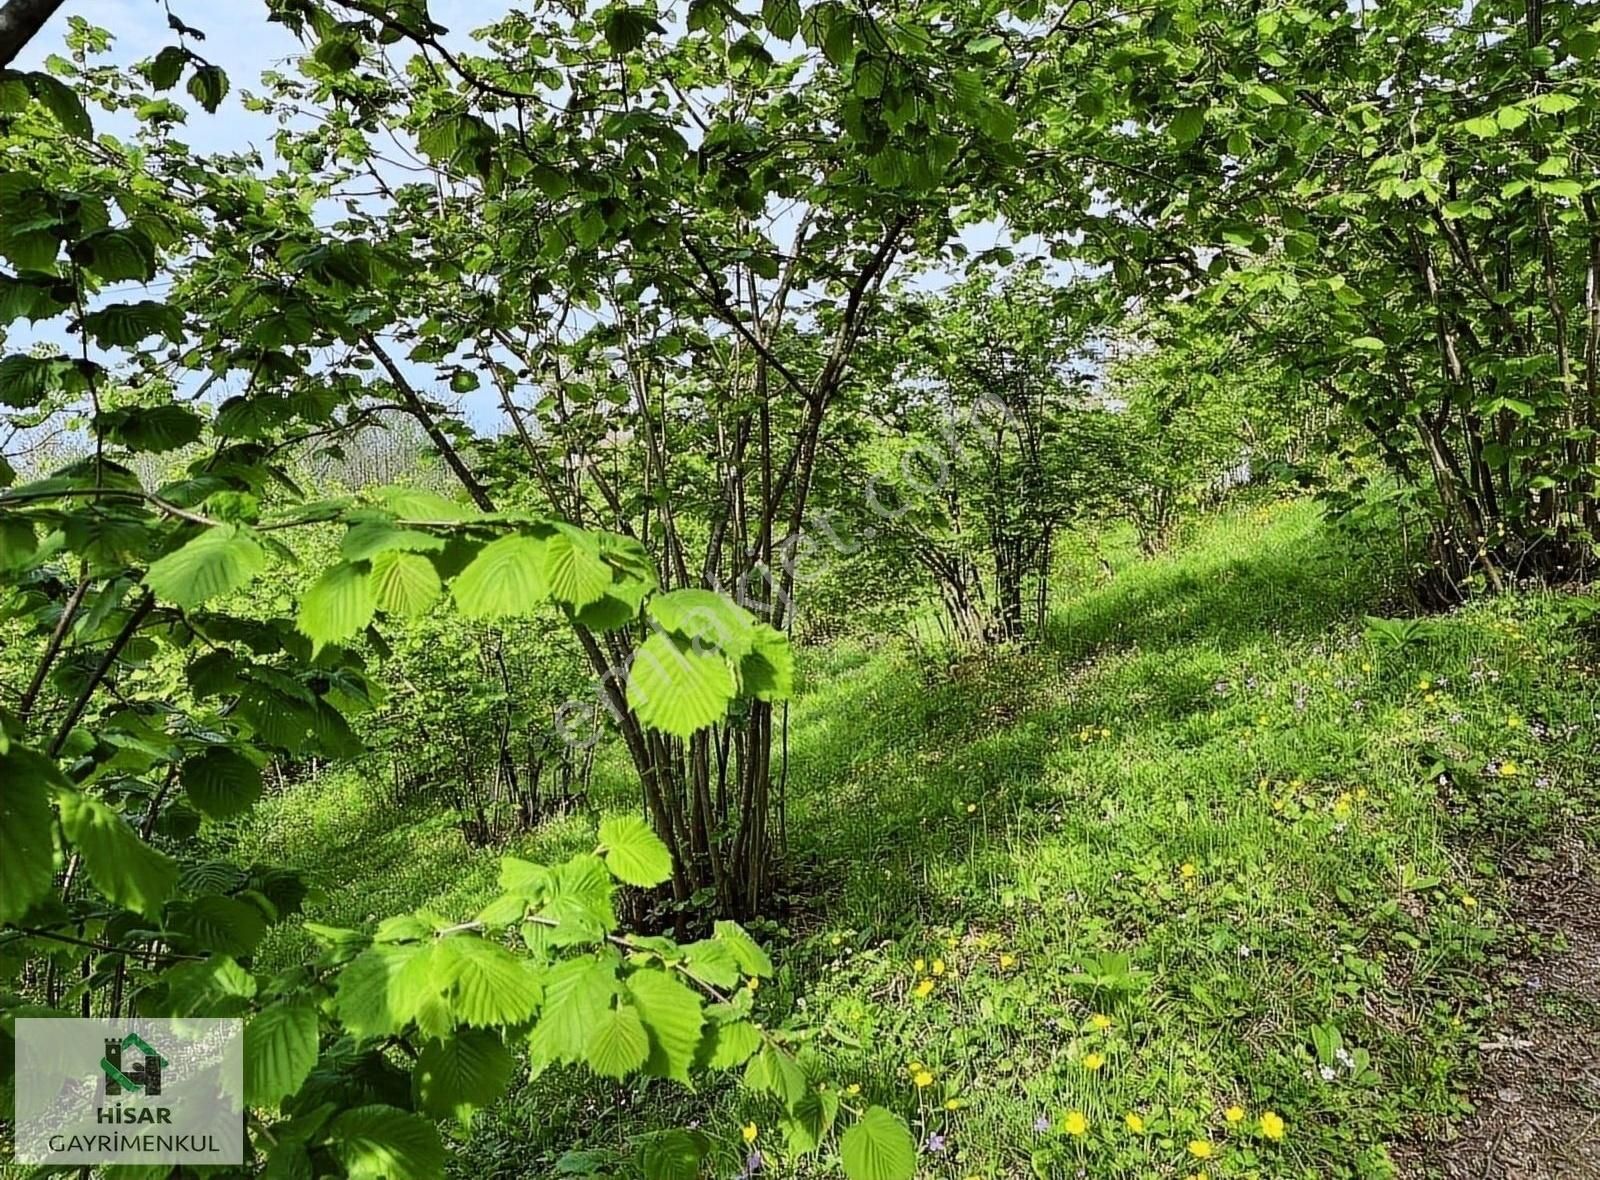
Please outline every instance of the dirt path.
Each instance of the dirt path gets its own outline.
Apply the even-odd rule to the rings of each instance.
[[[1400,1153],[1403,1177],[1417,1180],[1600,1180],[1600,865],[1576,837],[1564,840],[1549,863],[1536,865],[1517,883],[1515,913],[1526,928],[1556,942],[1549,953],[1513,966],[1524,982],[1509,998],[1497,1028],[1481,1043],[1484,1074],[1474,1095],[1477,1111],[1447,1141],[1413,1142]]]

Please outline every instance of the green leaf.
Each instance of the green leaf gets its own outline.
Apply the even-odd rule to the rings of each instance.
[[[199,811],[214,818],[224,818],[243,813],[251,808],[262,792],[262,778],[260,769],[246,757],[234,750],[216,747],[188,759],[182,764],[180,775],[186,795]]]
[[[570,526],[558,526],[557,531],[543,542],[545,554],[544,572],[549,591],[555,599],[574,608],[581,608],[600,600],[612,583],[612,570],[601,558],[598,544],[592,536]]]
[[[331,1152],[342,1163],[351,1180],[435,1180],[445,1172],[445,1154],[436,1126],[426,1118],[384,1105],[370,1105],[347,1110],[329,1125],[328,1135]]]
[[[84,139],[92,139],[93,131],[91,119],[81,99],[72,88],[54,76],[39,71],[26,75],[36,96],[69,134]]]
[[[769,31],[775,36],[784,40],[791,40],[799,30],[802,16],[799,0],[762,0],[762,19]]]
[[[637,1010],[629,1004],[621,1003],[604,1012],[592,1025],[584,1051],[584,1057],[593,1071],[601,1076],[620,1079],[640,1069],[649,1056],[649,1038]]]
[[[752,651],[740,663],[740,690],[743,695],[766,701],[778,701],[790,699],[793,694],[794,660],[792,649],[787,635],[764,623],[755,625],[755,637]]]
[[[503,1094],[517,1065],[498,1032],[467,1029],[443,1040],[432,1040],[424,1046],[412,1071],[420,1108],[436,1118],[454,1117],[466,1126],[473,1110],[491,1105]]]
[[[516,534],[492,542],[482,548],[472,562],[452,583],[452,593],[462,614],[470,618],[494,619],[530,615],[549,596],[544,571],[544,556],[541,544],[532,537]]]
[[[177,309],[165,303],[147,300],[134,303],[112,304],[82,317],[81,326],[84,333],[103,347],[116,347],[132,349],[151,336],[160,336],[172,342],[180,342],[183,337],[182,317]]]
[[[644,726],[683,738],[722,719],[737,690],[734,670],[722,655],[713,650],[696,650],[690,642],[659,633],[649,637],[638,649],[630,666],[626,694],[628,703]]]
[[[403,974],[407,966],[419,953],[419,949],[411,945],[376,945],[359,955],[340,972],[334,1002],[335,1013],[346,1030],[360,1040],[399,1034],[410,1020],[415,1006],[410,997],[399,994],[399,989],[409,982]]]
[[[442,551],[447,543],[441,538],[429,533],[381,521],[368,521],[351,526],[341,542],[341,553],[349,562],[368,560],[387,550],[402,550],[410,552]]]
[[[1184,108],[1171,122],[1169,130],[1176,142],[1181,146],[1186,146],[1198,139],[1204,129],[1206,120],[1206,107],[1202,106]]]
[[[265,567],[266,559],[261,546],[248,534],[231,524],[223,524],[208,529],[178,549],[153,563],[146,572],[144,584],[159,596],[185,609],[189,609],[246,585]]]
[[[762,1045],[760,1032],[753,1023],[747,1020],[739,1020],[715,1026],[711,1032],[711,1044],[708,1063],[711,1068],[732,1068],[745,1063]]]
[[[237,958],[253,953],[266,931],[266,921],[258,907],[240,899],[213,894],[186,901],[174,902],[167,916],[168,923],[173,929],[183,932],[205,949]]]
[[[154,278],[156,267],[155,247],[147,235],[136,228],[103,229],[79,240],[71,249],[72,256],[81,266],[107,281],[135,280],[145,282]]]
[[[644,1072],[690,1084],[689,1070],[698,1048],[704,1017],[701,1000],[695,992],[662,970],[645,966],[626,978],[626,985],[649,1037],[650,1050]]]
[[[709,1149],[709,1144],[704,1135],[675,1129],[654,1134],[648,1137],[639,1150],[639,1164],[645,1180],[697,1180],[701,1176],[703,1163]]]
[[[530,1060],[535,1075],[554,1063],[572,1064],[584,1059],[591,1031],[604,1016],[618,990],[616,976],[617,958],[607,950],[598,956],[588,955],[563,961],[551,970],[544,979],[544,1004],[529,1038]]]
[[[203,421],[189,410],[176,404],[149,408],[128,408],[105,412],[96,421],[96,428],[106,437],[137,452],[163,453],[181,448],[197,440],[203,431]]]
[[[755,642],[757,621],[750,612],[720,593],[701,589],[684,589],[654,596],[648,604],[648,614],[663,630],[677,637],[712,645],[736,659],[749,654]]]
[[[221,68],[209,64],[197,68],[191,76],[186,87],[189,94],[204,107],[208,113],[215,113],[229,89],[229,81],[226,74]]]
[[[614,52],[620,54],[627,53],[639,47],[650,33],[664,33],[664,27],[644,10],[619,5],[607,13],[603,21],[603,28],[606,41]]]
[[[154,90],[161,91],[170,89],[176,84],[188,59],[188,52],[180,46],[166,46],[156,55],[147,68],[147,75]]]
[[[284,1098],[297,1093],[318,1059],[318,1018],[316,1010],[308,1004],[278,1003],[264,1009],[250,1018],[244,1031],[244,1078],[246,1103],[251,1107],[275,1110]]]
[[[389,548],[371,559],[370,586],[378,607],[387,613],[410,617],[425,611],[439,595],[441,586],[438,573],[432,561],[420,554]]]
[[[714,935],[716,939],[726,944],[741,969],[746,975],[767,978],[774,974],[773,964],[763,948],[737,923],[730,920],[719,920],[714,925]]]
[[[870,1106],[840,1139],[840,1150],[844,1171],[849,1180],[910,1180],[916,1169],[916,1145],[905,1122],[881,1106]]]
[[[434,946],[434,977],[441,990],[447,991],[453,1012],[460,1022],[470,1026],[508,1025],[523,1022],[533,1015],[540,998],[539,982],[527,963],[503,947],[479,937],[464,934],[441,939]]]
[[[57,794],[63,831],[81,855],[84,866],[96,887],[115,903],[149,917],[156,917],[177,883],[178,871],[176,861],[146,844],[120,814],[101,801],[70,789],[58,789]]]
[[[617,815],[604,818],[599,825],[599,839],[607,866],[618,879],[635,886],[652,887],[670,879],[672,867],[670,852],[665,844],[643,820],[633,815]]]
[[[314,652],[329,644],[342,643],[363,630],[373,618],[375,603],[369,577],[355,565],[345,561],[324,572],[302,597],[296,620],[296,630],[312,640]]]
[[[65,782],[53,761],[13,743],[0,758],[0,923],[20,919],[32,905],[53,893],[53,865],[51,789],[65,787]]]

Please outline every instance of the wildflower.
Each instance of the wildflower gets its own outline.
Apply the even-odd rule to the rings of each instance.
[[[939,976],[943,975],[946,969],[946,965],[944,961],[936,958],[932,964],[931,974],[934,976]]]
[[[1320,1075],[1323,1081],[1330,1082],[1334,1080],[1337,1075],[1337,1070],[1332,1066],[1324,1065],[1319,1068]]]
[[[1520,772],[1516,763],[1510,760],[1507,760],[1500,765],[1498,774],[1502,777],[1509,778],[1516,777]]]
[[[926,960],[920,957],[913,961],[913,968],[914,972],[920,974],[925,970],[926,964]]]
[[[1036,1117],[1033,1126],[1036,1133],[1043,1133],[1049,1130],[1050,1126],[1050,1121],[1048,1116],[1042,1114]]]
[[[1193,879],[1197,874],[1197,868],[1192,862],[1185,862],[1180,867],[1179,871],[1181,876],[1186,879]]]
[[[1064,1130],[1069,1134],[1078,1137],[1086,1136],[1088,1129],[1088,1122],[1085,1115],[1080,1111],[1074,1110],[1067,1113],[1063,1125]]]
[[[946,1144],[946,1138],[942,1134],[936,1132],[929,1134],[923,1148],[930,1153],[940,1153],[944,1151]]]
[[[914,1084],[919,1088],[925,1088],[933,1083],[934,1077],[932,1073],[926,1069],[921,1069],[913,1077]]]
[[[1109,728],[1103,727],[1098,730],[1100,738],[1106,738],[1110,736],[1111,732]]]
[[[1419,682],[1418,686],[1419,690],[1426,692],[1432,687],[1432,683],[1429,678],[1423,677]]]
[[[738,1174],[743,1180],[747,1180],[761,1170],[764,1164],[764,1158],[759,1149],[754,1149],[747,1155],[743,1169]]]
[[[1243,1108],[1236,1104],[1228,1107],[1224,1113],[1225,1120],[1231,1125],[1236,1125],[1240,1123],[1244,1120],[1246,1113]]]
[[[1262,1113],[1260,1121],[1261,1132],[1264,1137],[1270,1140],[1279,1141],[1284,1137],[1285,1129],[1285,1122],[1280,1116],[1269,1110]]]
[[[1199,1159],[1211,1159],[1215,1153],[1215,1146],[1207,1139],[1194,1139],[1188,1142],[1188,1150],[1190,1154]]]
[[[852,1096],[860,1095],[861,1087],[859,1083],[851,1083],[846,1087],[845,1091],[847,1095]]]
[[[919,1060],[910,1062],[907,1067],[909,1072],[913,1075],[923,1070],[925,1067]]]
[[[1110,1029],[1115,1022],[1107,1015],[1097,1013],[1091,1016],[1090,1024],[1097,1031],[1103,1032]]]
[[[1002,953],[998,959],[998,964],[1001,970],[1010,970],[1015,967],[1017,960],[1015,956],[1009,953]]]
[[[836,947],[842,944],[842,935],[838,934],[834,934],[830,939],[831,945]]]
[[[1373,664],[1369,661],[1364,661],[1361,665],[1361,670],[1364,672],[1371,672],[1373,669]]]
[[[1128,1112],[1125,1116],[1124,1121],[1128,1131],[1134,1134],[1142,1134],[1146,1128],[1145,1120],[1137,1112]]]
[[[956,1098],[949,1098],[945,1104],[946,1111],[956,1111],[962,1105],[960,1100]]]
[[[1084,1068],[1092,1072],[1100,1070],[1105,1065],[1105,1058],[1099,1053],[1095,1052],[1091,1052],[1082,1059],[1082,1063]]]
[[[932,978],[924,978],[918,983],[914,989],[914,995],[920,999],[924,999],[928,997],[934,989],[935,983]]]
[[[1478,903],[1475,897],[1469,894],[1463,894],[1460,899],[1460,904],[1467,909],[1472,909],[1476,907]]]
[[[743,1140],[747,1143],[753,1143],[758,1135],[758,1127],[754,1122],[745,1124],[742,1128],[742,1134]]]
[[[966,806],[966,811],[969,815],[975,813],[978,808],[976,803],[968,803]]]
[[[758,990],[760,985],[759,977],[749,976],[746,982],[746,987],[750,992],[754,992]]]

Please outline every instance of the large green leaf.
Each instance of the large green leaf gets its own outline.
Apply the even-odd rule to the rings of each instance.
[[[412,1071],[420,1108],[437,1118],[455,1117],[465,1125],[473,1109],[487,1106],[497,1100],[505,1090],[516,1064],[497,1031],[465,1029],[443,1040],[431,1040],[422,1050]]]
[[[716,650],[697,650],[690,642],[659,633],[649,637],[636,652],[628,674],[627,701],[644,726],[685,738],[723,718],[736,693],[736,681],[732,666]]]
[[[84,866],[95,886],[113,902],[151,918],[156,917],[178,881],[177,862],[145,843],[119,813],[101,801],[73,790],[61,789],[57,793],[63,831],[80,854]]]
[[[704,1023],[703,1004],[697,993],[665,971],[645,966],[627,977],[626,986],[643,1022],[650,1040],[650,1053],[645,1065],[646,1072],[690,1084],[689,1069],[695,1057]]]
[[[452,584],[452,593],[462,613],[471,618],[494,619],[532,614],[548,596],[541,542],[532,537],[516,534],[492,542],[485,546]]]
[[[439,940],[434,948],[434,977],[441,989],[447,992],[452,1011],[460,1022],[470,1026],[518,1024],[532,1016],[540,999],[539,981],[527,963],[502,946],[473,935],[459,935]]]
[[[440,594],[440,579],[434,563],[422,555],[397,549],[388,549],[376,554],[371,560],[370,585],[378,607],[388,613],[404,616],[416,615],[427,609]]]
[[[331,1151],[343,1165],[350,1180],[436,1180],[444,1174],[445,1154],[437,1128],[426,1118],[385,1105],[369,1105],[348,1110],[330,1124],[328,1134]]]
[[[376,945],[359,955],[340,972],[334,1002],[335,1011],[341,1024],[359,1040],[399,1034],[411,1019],[416,1006],[413,998],[404,994],[403,989],[410,984],[405,968],[420,954],[418,947],[408,945]]]
[[[529,1039],[530,1058],[535,1074],[554,1063],[575,1063],[584,1059],[591,1031],[604,1016],[618,990],[616,977],[617,957],[606,950],[598,955],[587,955],[561,962],[546,975],[544,982],[544,1003]]]
[[[188,609],[247,585],[266,565],[265,553],[253,537],[231,524],[223,524],[208,529],[178,549],[153,563],[146,572],[144,583],[160,597]]]
[[[755,625],[752,649],[740,662],[741,695],[768,701],[788,700],[793,694],[794,658],[788,636],[767,624],[759,623]]]
[[[146,300],[138,302],[112,304],[84,315],[81,329],[102,347],[118,347],[131,349],[150,336],[160,336],[174,342],[182,341],[183,334],[182,317],[176,308],[168,304]]]
[[[0,922],[18,920],[32,905],[51,893],[53,880],[52,814],[49,791],[66,785],[54,763],[40,755],[13,744],[0,758]]]
[[[557,531],[543,541],[545,557],[545,574],[550,593],[557,600],[574,608],[582,608],[598,601],[606,592],[612,581],[612,570],[601,558],[599,545],[591,535],[570,526],[558,526]]]
[[[916,1169],[916,1145],[905,1122],[881,1106],[870,1106],[841,1137],[840,1149],[844,1171],[849,1180],[910,1180]]]
[[[699,641],[699,646],[712,645],[736,659],[749,655],[755,641],[757,621],[751,613],[723,594],[703,589],[683,589],[655,595],[649,602],[646,613],[664,630],[682,639]]]
[[[342,643],[362,631],[370,622],[374,613],[375,601],[368,575],[351,562],[342,562],[326,570],[303,595],[296,619],[296,628],[313,641],[314,651],[328,644]]]
[[[672,866],[670,852],[658,835],[639,817],[632,815],[616,815],[603,818],[599,827],[599,838],[606,864],[615,876],[626,883],[644,887],[658,886],[670,877]]]
[[[602,1013],[591,1027],[583,1055],[593,1071],[602,1076],[620,1079],[640,1069],[648,1059],[650,1046],[648,1034],[638,1012],[631,1004],[619,1003]]]
[[[96,426],[102,435],[134,451],[152,453],[163,453],[181,448],[197,440],[203,431],[203,421],[191,411],[177,404],[149,408],[137,407],[106,412],[97,419]]]
[[[260,909],[249,902],[228,896],[210,894],[187,901],[174,902],[168,913],[168,924],[174,930],[185,934],[203,949],[237,958],[253,953],[266,931],[266,921]]]
[[[250,1107],[276,1109],[282,1099],[297,1092],[315,1065],[318,1054],[318,1016],[314,1007],[300,1003],[277,1003],[253,1015],[244,1028],[244,1077],[246,1102]]]
[[[260,796],[262,789],[261,771],[256,765],[237,751],[220,747],[207,750],[188,759],[182,765],[180,776],[186,794],[195,807],[208,816],[223,818],[239,814],[249,809]]]

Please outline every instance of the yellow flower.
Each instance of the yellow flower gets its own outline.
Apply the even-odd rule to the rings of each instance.
[[[1188,1150],[1190,1154],[1199,1159],[1208,1159],[1213,1157],[1215,1153],[1215,1146],[1207,1139],[1195,1139],[1188,1142]]]
[[[1009,970],[1016,966],[1017,960],[1015,956],[1009,953],[1003,953],[999,956],[998,963],[1001,970]]]
[[[1476,898],[1469,894],[1463,894],[1460,899],[1460,903],[1464,908],[1471,909],[1476,907],[1478,903]]]
[[[1246,1113],[1243,1108],[1237,1105],[1231,1105],[1224,1113],[1224,1117],[1229,1124],[1236,1125],[1243,1121],[1246,1116]]]
[[[1421,691],[1428,691],[1432,686],[1432,681],[1428,678],[1425,677],[1421,679],[1420,678],[1418,686]]]
[[[1110,736],[1111,730],[1105,727],[1103,727],[1098,730],[1100,738],[1105,738]]]
[[[961,1105],[960,1100],[955,1098],[949,1098],[945,1104],[946,1111],[956,1111]]]
[[[908,1066],[908,1070],[911,1074],[915,1074],[921,1071],[926,1067],[919,1061],[912,1061]]]
[[[1512,761],[1508,760],[1501,764],[1499,771],[1500,776],[1507,778],[1516,777],[1520,772],[1516,763]]]
[[[1507,716],[1506,724],[1508,728],[1517,728],[1521,726],[1521,719],[1514,715]]]
[[[1129,1132],[1136,1134],[1142,1134],[1145,1130],[1145,1121],[1138,1113],[1132,1112],[1128,1112],[1125,1116],[1125,1124]]]
[[[754,1142],[758,1135],[758,1128],[754,1122],[745,1124],[742,1128],[742,1137],[746,1143]]]
[[[920,957],[913,961],[913,971],[919,974],[925,970],[926,964],[926,960]]]
[[[838,934],[834,934],[831,938],[831,945],[838,946],[842,944],[842,936]]]
[[[1091,1016],[1090,1022],[1092,1027],[1097,1031],[1103,1032],[1113,1027],[1114,1021],[1107,1015],[1097,1013]]]
[[[1261,1116],[1260,1123],[1262,1135],[1269,1140],[1278,1141],[1283,1138],[1285,1131],[1285,1122],[1280,1116],[1271,1111],[1264,1111]]]
[[[1370,661],[1366,661],[1361,664],[1361,670],[1364,672],[1370,672],[1373,670],[1373,666]]]
[[[1184,862],[1180,867],[1179,871],[1181,876],[1187,879],[1193,879],[1197,874],[1197,870],[1195,864],[1188,862]]]
[[[1067,1133],[1076,1137],[1081,1137],[1088,1133],[1088,1122],[1085,1116],[1081,1111],[1073,1110],[1066,1115],[1063,1125],[1064,1129]]]
[[[935,984],[933,978],[925,978],[918,983],[914,989],[914,994],[917,998],[922,999],[927,998],[934,989]]]
[[[846,1087],[846,1095],[853,1096],[859,1095],[861,1091],[861,1087],[859,1083],[852,1083]]]
[[[926,1069],[921,1069],[914,1076],[913,1081],[918,1088],[925,1088],[933,1083],[934,1077],[932,1073]]]
[[[1105,1058],[1100,1054],[1096,1052],[1091,1052],[1082,1059],[1083,1067],[1091,1072],[1100,1070],[1105,1065]]]
[[[972,814],[977,811],[978,807],[976,803],[969,803],[965,805],[967,814]]]
[[[747,979],[746,986],[749,991],[754,992],[758,990],[760,985],[760,981],[758,977],[752,976]]]
[[[946,965],[944,961],[936,958],[932,964],[931,973],[935,976],[941,976],[946,971]]]

